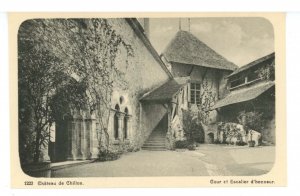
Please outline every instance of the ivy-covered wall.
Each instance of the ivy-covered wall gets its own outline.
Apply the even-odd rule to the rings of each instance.
[[[119,109],[123,112],[125,107],[127,107],[131,116],[130,125],[130,145],[137,148],[141,147],[144,141],[149,135],[154,128],[163,117],[166,112],[164,106],[155,104],[151,105],[140,105],[139,99],[143,94],[165,83],[170,78],[146,47],[142,41],[133,30],[131,26],[123,19],[108,19],[108,22],[112,27],[122,38],[126,43],[130,43],[134,53],[134,56],[128,59],[128,63],[125,62],[127,58],[126,51],[122,50],[118,53],[116,60],[116,65],[119,70],[124,73],[124,78],[127,83],[124,89],[123,85],[114,84],[114,92],[112,98],[112,106],[119,104],[121,108]],[[124,96],[124,103],[119,103],[120,96]]]

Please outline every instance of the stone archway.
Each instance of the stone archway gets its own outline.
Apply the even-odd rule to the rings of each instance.
[[[213,144],[214,142],[214,133],[211,132],[206,135],[208,136],[207,141],[208,143]]]

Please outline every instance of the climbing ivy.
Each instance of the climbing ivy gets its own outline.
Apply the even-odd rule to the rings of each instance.
[[[72,110],[87,110],[96,115],[97,122],[99,126],[99,145],[108,151],[109,141],[109,136],[107,132],[111,106],[111,97],[114,86],[117,85],[126,88],[127,84],[124,78],[124,73],[117,69],[116,60],[122,48],[126,51],[126,56],[123,62],[127,64],[130,57],[134,56],[134,52],[130,44],[126,43],[121,35],[120,36],[109,23],[107,19],[97,18],[91,19],[37,19],[25,21],[20,27],[18,36],[19,48],[24,47],[29,41],[36,52],[34,56],[30,52],[21,54],[19,49],[19,60],[21,62],[27,59],[31,63],[19,63],[19,68],[24,68],[25,64],[34,67],[39,66],[50,71],[45,72],[46,76],[52,80],[61,77],[52,73],[63,73],[73,78],[77,83],[65,85],[63,91],[61,81],[52,83],[51,88],[43,79],[41,85],[49,86],[44,93],[40,93],[37,97],[41,100],[54,95],[63,94],[69,90],[76,92],[81,91],[85,88],[85,95],[77,96],[78,102],[76,100],[76,96],[72,97],[70,105],[76,106]],[[28,82],[26,82],[25,78],[32,78],[38,80],[44,78],[39,78],[30,72],[25,72],[19,76],[19,80],[24,82],[18,87],[28,86]],[[85,104],[71,104],[74,103],[80,103],[84,96]],[[19,97],[27,96],[27,94],[22,92]],[[38,64],[30,59],[37,59]],[[52,114],[45,110],[48,116]],[[37,146],[41,142],[34,142]],[[26,99],[30,104],[32,100]],[[40,115],[39,119],[45,118]],[[35,147],[39,151],[40,147]],[[44,56],[43,52],[48,54]],[[27,119],[25,117],[22,122]],[[49,124],[44,125],[49,127]]]

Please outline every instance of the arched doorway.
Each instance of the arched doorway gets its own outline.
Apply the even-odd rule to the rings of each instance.
[[[61,72],[61,77],[65,79],[57,86],[50,102],[50,106],[54,120],[55,124],[55,141],[49,144],[49,150],[52,149],[53,150],[49,152],[52,154],[51,160],[56,162],[61,161],[65,161],[72,158],[72,137],[76,135],[76,133],[79,137],[83,128],[82,116],[79,118],[73,117],[75,110],[78,112],[83,108],[85,108],[85,102],[82,100],[86,100],[86,87],[84,83],[79,83],[73,78]]]
[[[207,134],[208,136],[207,140],[209,144],[210,142],[210,144],[214,143],[214,133],[211,132]]]

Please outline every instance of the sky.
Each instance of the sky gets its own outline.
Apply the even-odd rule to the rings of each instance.
[[[228,60],[239,66],[242,66],[250,62],[273,52],[274,52],[274,33],[272,24],[267,19],[255,17],[225,18],[220,18],[213,17],[209,18],[190,18],[190,32],[203,42]],[[150,18],[150,40],[155,49],[161,54],[171,40],[179,30],[179,18]],[[181,29],[184,30],[189,31],[188,18],[181,18]]]

